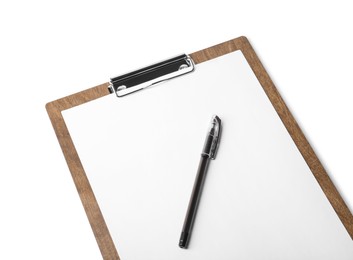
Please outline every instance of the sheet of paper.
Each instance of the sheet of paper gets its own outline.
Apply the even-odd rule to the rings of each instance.
[[[250,259],[285,259],[353,259],[353,242],[302,157],[241,52],[238,51],[195,66],[195,72],[120,99],[111,95],[63,112],[68,127],[121,259],[191,259]],[[215,113],[223,120],[223,131],[217,157],[210,163],[188,250],[177,247],[209,122]]]

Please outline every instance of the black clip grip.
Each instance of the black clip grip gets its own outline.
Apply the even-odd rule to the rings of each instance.
[[[115,92],[118,97],[121,97],[141,90],[148,87],[166,80],[180,76],[194,71],[194,64],[191,58],[187,55],[183,54],[175,57],[146,67],[132,72],[127,73],[123,75],[112,78],[111,77],[109,89],[110,93],[114,93]]]

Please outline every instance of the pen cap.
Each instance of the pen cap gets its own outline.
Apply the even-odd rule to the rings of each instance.
[[[211,159],[215,159],[215,157],[217,150],[219,142],[221,131],[221,122],[220,118],[216,115],[215,114],[212,118],[210,126],[207,135],[205,143],[202,154],[207,156]]]

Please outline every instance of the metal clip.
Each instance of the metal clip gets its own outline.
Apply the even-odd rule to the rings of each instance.
[[[112,78],[111,77],[109,89],[110,93],[116,93],[117,97],[122,97],[128,95],[146,88],[156,84],[194,71],[195,66],[191,58],[187,55],[183,54],[173,58],[157,63],[135,71],[119,76]]]

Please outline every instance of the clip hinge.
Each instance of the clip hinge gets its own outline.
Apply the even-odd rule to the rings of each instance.
[[[110,83],[109,89],[110,93],[116,93],[117,97],[122,97],[133,93],[139,91],[148,87],[156,84],[194,71],[194,63],[191,58],[187,55],[183,54],[173,58],[151,65],[146,67],[117,77],[111,78]]]

